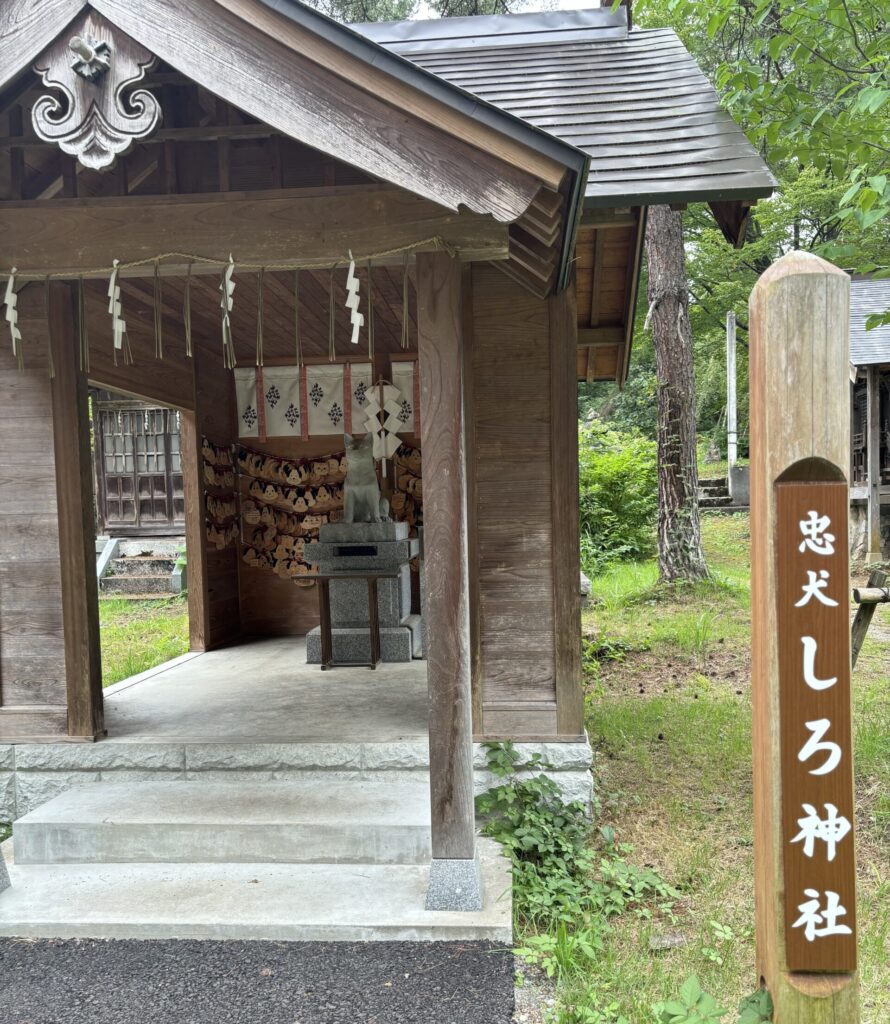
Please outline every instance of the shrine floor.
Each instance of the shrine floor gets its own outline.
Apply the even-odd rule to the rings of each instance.
[[[378,669],[340,668],[323,671],[306,663],[306,645],[302,636],[259,640],[203,654],[189,654],[105,690],[106,742],[138,743],[143,742],[286,743],[427,741],[427,694],[425,661],[381,665]]]

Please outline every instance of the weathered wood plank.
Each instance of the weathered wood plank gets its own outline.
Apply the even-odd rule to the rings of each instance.
[[[323,265],[346,261],[350,248],[357,258],[425,241],[420,251],[434,251],[437,236],[466,260],[507,258],[508,248],[507,227],[479,214],[451,212],[399,189],[383,186],[345,186],[298,191],[289,198],[242,198],[234,193],[205,196],[125,197],[0,204],[0,266],[18,265],[20,271],[77,275],[93,268],[109,268],[116,257],[126,262],[178,251],[223,260],[232,252],[237,262],[265,265],[298,261]],[[180,273],[186,269],[184,261],[172,262]],[[402,263],[402,254],[395,254],[390,261]]]
[[[480,650],[484,706],[508,696],[511,701],[556,700],[551,466],[550,317],[547,301],[539,300],[488,267],[475,267],[474,272],[474,303],[473,400],[475,409],[476,503],[479,587]],[[523,623],[534,617],[536,627],[519,637],[509,622]]]
[[[48,46],[85,5],[83,0],[18,0],[0,5],[0,88],[12,81],[21,71],[28,67],[41,50]]]
[[[24,742],[58,742],[68,738],[67,725],[67,711],[64,706],[33,704],[20,706],[0,707],[0,738],[7,742],[19,743]]]
[[[577,345],[577,315],[574,290],[570,287],[549,300],[550,320],[550,375],[552,540],[553,568],[555,675],[559,734],[579,735],[583,730],[583,699],[580,658],[580,570],[577,383],[575,375],[575,356]]]
[[[469,616],[470,626],[470,668],[472,695],[472,720],[474,734],[482,729],[483,680],[482,675],[480,617],[480,588],[479,581],[480,563],[478,523],[475,513],[477,502],[476,468],[477,450],[476,431],[477,411],[474,399],[473,360],[473,295],[472,286],[473,270],[471,265],[466,265],[462,273],[462,322],[463,346],[462,372],[463,376],[463,413],[466,486]]]
[[[97,583],[95,564],[92,475],[87,380],[77,363],[76,310],[72,286],[54,282],[49,288],[49,323],[55,370],[51,390],[58,513],[62,607],[63,611],[69,735],[94,738],[104,731]]]
[[[425,607],[430,708],[429,712],[433,858],[470,859],[475,854],[469,596],[462,393],[462,278],[459,264],[445,253],[418,255],[416,275],[424,469],[424,516],[426,587]]]

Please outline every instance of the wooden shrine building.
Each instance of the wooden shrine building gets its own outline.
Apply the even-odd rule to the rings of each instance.
[[[866,329],[869,317],[884,313],[890,306],[890,280],[854,278],[851,284],[850,334],[852,399],[851,408],[851,484],[853,552],[871,560],[882,560],[887,527],[882,527],[881,507],[890,506],[890,325]],[[856,529],[860,521],[865,530]]]
[[[471,738],[578,741],[584,737],[579,642],[576,380],[624,380],[627,369],[647,205],[707,202],[730,245],[742,244],[751,204],[772,192],[774,180],[673,32],[628,29],[626,8],[345,27],[294,0],[7,0],[0,8],[0,301],[6,295],[0,407],[0,743],[94,740],[104,733],[93,532],[87,387],[103,388],[179,410],[192,649],[205,650],[259,636],[301,635],[317,623],[317,602],[293,543],[273,559],[255,530],[288,531],[295,516],[280,507],[262,517],[256,489],[294,487],[292,510],[314,522],[334,509],[343,429],[364,430],[356,381],[405,380],[406,417],[388,486],[406,516],[422,512],[434,859],[467,859],[473,852]],[[345,305],[357,282],[361,322],[353,345],[355,310]],[[296,509],[314,471],[313,507]],[[270,431],[269,420],[290,409],[289,425]],[[321,406],[331,423],[312,425]]]

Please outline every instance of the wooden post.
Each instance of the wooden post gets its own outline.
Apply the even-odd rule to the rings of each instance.
[[[728,466],[730,470],[736,465],[737,459],[737,379],[736,356],[736,319],[735,312],[731,310],[726,313],[726,362],[727,384],[727,444]]]
[[[849,277],[812,254],[796,252],[783,257],[760,278],[750,298],[751,472],[755,863],[757,954],[760,975],[773,997],[776,1024],[854,1024],[859,1020],[855,920],[855,859],[850,716],[849,565],[847,549],[849,420],[847,404]]]
[[[858,658],[876,608],[876,603],[870,601],[863,604],[860,599],[861,595],[859,591],[854,591],[854,600],[860,605],[854,618],[851,633],[851,652],[852,668],[856,665]],[[868,582],[868,588],[884,588],[887,581],[887,574],[877,569],[871,572]]]
[[[78,346],[75,334],[76,308],[70,285],[60,282],[49,285],[49,333],[55,367],[51,390],[57,493],[59,542],[69,736],[93,739],[104,731],[98,604],[98,587],[95,566],[95,528],[86,376],[78,364]]]
[[[416,273],[424,483],[425,608],[429,710],[432,838],[432,862],[427,904],[429,909],[481,909],[481,893],[475,847],[467,514],[463,428],[462,278],[460,264],[445,252],[418,254]]]
[[[880,374],[877,366],[867,366],[867,448],[868,472],[867,476],[868,492],[867,508],[868,514],[867,527],[868,531],[867,562],[882,561],[881,513],[880,412]]]

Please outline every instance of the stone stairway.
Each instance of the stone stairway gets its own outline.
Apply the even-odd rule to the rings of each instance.
[[[320,779],[316,776],[300,781],[166,781],[98,782],[70,789],[17,820],[6,850],[12,886],[0,894],[0,935],[30,937],[157,938],[215,938],[320,941],[488,939],[511,942],[510,866],[493,841],[479,840],[486,905],[480,912],[427,911],[424,907],[430,860],[428,781]]]
[[[728,479],[724,477],[699,479],[699,508],[704,509],[715,509],[731,507],[732,501],[728,487]]]
[[[99,583],[101,595],[144,600],[167,598],[173,593],[171,578],[177,555],[177,548],[182,546],[182,540],[170,540],[161,538],[156,541],[151,539],[120,542],[117,556],[110,560],[106,574],[101,577]]]

